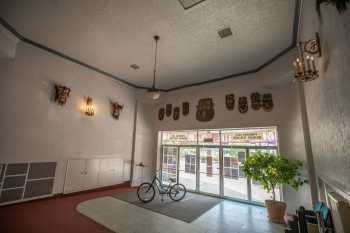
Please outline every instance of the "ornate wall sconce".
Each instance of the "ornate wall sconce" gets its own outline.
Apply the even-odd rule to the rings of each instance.
[[[124,107],[124,105],[121,105],[117,102],[111,102],[112,114],[113,118],[117,120],[119,119],[120,114]]]
[[[86,101],[85,110],[85,115],[90,116],[94,116],[94,107],[93,102],[91,97],[87,97]]]
[[[349,0],[317,0],[316,3],[317,9],[319,13],[320,11],[320,5],[323,4],[329,5],[330,4],[336,7],[339,13],[341,13],[345,12],[348,8],[348,6],[347,6],[350,2]]]
[[[55,102],[62,106],[66,104],[67,101],[71,91],[70,88],[60,85],[55,85]]]
[[[321,52],[320,40],[319,35],[317,32],[316,35],[315,39],[313,39],[303,42],[299,42],[298,51],[299,49],[299,56],[293,64],[294,65],[295,73],[295,79],[301,81],[305,82],[313,80],[319,77],[319,72],[316,67],[315,60],[315,56],[321,57],[322,53]]]

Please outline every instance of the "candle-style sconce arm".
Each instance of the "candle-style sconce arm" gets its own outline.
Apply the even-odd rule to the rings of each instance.
[[[299,56],[293,63],[295,71],[295,79],[301,81],[305,82],[313,80],[318,78],[319,77],[319,73],[317,68],[314,55],[315,56],[321,57],[322,54],[321,49],[320,38],[318,33],[316,33],[316,35],[314,39],[299,42],[298,51],[299,49]]]
[[[313,39],[311,39],[305,42],[300,42],[303,43],[303,51],[311,55],[318,55],[316,56],[321,57],[322,55],[320,39],[319,33],[316,32],[315,34],[315,38]]]
[[[330,4],[336,7],[339,13],[343,13],[344,12],[348,9],[348,5],[350,1],[348,0],[317,0],[316,3],[316,8],[319,14],[321,12],[320,7],[320,5],[324,4],[326,5],[330,5]]]

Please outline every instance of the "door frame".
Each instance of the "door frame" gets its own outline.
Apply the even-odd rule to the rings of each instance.
[[[240,149],[245,150],[247,159],[250,155],[250,150],[265,150],[263,149],[272,150],[276,150],[277,154],[279,153],[279,146],[235,146],[221,145],[221,140],[219,145],[172,145],[164,144],[160,145],[160,169],[159,176],[162,183],[163,181],[162,177],[163,163],[163,157],[164,147],[177,147],[177,180],[179,180],[179,156],[181,147],[185,147],[196,148],[196,189],[187,191],[192,192],[225,199],[237,201],[239,202],[252,204],[260,206],[264,206],[264,203],[253,201],[252,198],[251,179],[247,177],[247,200],[232,197],[224,196],[224,188],[223,165],[223,149],[226,148]],[[218,148],[219,150],[219,195],[200,191],[200,148]],[[282,186],[280,189],[280,194],[281,200],[283,196],[282,190]]]

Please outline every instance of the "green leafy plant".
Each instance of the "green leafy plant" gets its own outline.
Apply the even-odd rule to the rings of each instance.
[[[341,13],[347,10],[347,4],[349,4],[350,2],[350,0],[317,0],[317,8],[319,12],[320,10],[320,5],[323,3],[327,4],[331,4],[335,6],[340,13]]]
[[[243,166],[243,170],[246,176],[260,183],[267,192],[272,193],[272,198],[275,202],[276,198],[275,188],[279,185],[285,184],[290,186],[297,190],[302,185],[307,182],[305,179],[303,179],[299,171],[302,166],[302,162],[297,160],[289,160],[280,156],[277,156],[273,154],[265,153],[258,151],[248,157]]]

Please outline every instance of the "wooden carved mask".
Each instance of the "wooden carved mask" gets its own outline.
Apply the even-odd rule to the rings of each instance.
[[[111,103],[112,109],[112,115],[114,119],[119,119],[120,114],[123,109],[124,106],[119,104],[118,102],[113,102]]]
[[[240,113],[244,113],[248,112],[248,102],[247,97],[239,97],[239,111]]]
[[[67,101],[71,91],[70,88],[63,86],[59,85],[55,85],[55,102],[56,102],[60,105],[65,105]]]

